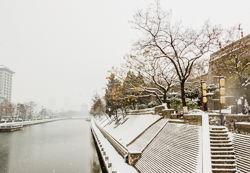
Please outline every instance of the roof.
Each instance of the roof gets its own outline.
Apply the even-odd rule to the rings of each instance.
[[[4,71],[8,72],[12,74],[16,73],[5,66],[4,65],[0,65],[0,71]]]

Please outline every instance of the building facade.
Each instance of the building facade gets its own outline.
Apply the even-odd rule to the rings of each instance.
[[[0,96],[1,100],[0,101],[4,99],[8,99],[6,100],[11,101],[12,93],[12,82],[13,74],[16,72],[14,72],[8,68],[2,65],[0,65]]]

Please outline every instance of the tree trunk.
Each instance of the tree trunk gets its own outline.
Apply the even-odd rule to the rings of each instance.
[[[185,97],[186,99],[184,87],[185,81],[183,81],[185,80],[181,81],[181,95],[182,103],[183,107],[187,105],[186,104]]]
[[[167,91],[164,91],[163,96],[163,103],[167,103],[166,99],[167,97]]]

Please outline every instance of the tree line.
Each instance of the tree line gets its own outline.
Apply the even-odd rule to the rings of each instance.
[[[6,99],[5,98],[1,104],[0,102],[0,119],[8,120],[23,119],[21,120],[29,119],[33,119],[33,116],[35,112],[35,109],[37,105],[34,101],[32,101],[24,103],[18,103],[16,104],[11,102]],[[45,116],[47,115],[47,111],[45,107],[44,109],[43,106],[39,113],[40,116]]]

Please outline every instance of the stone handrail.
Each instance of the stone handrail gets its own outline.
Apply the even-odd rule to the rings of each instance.
[[[202,114],[202,130],[203,134],[202,136],[203,142],[202,140],[203,144],[203,148],[202,146],[203,150],[202,152],[203,154],[203,172],[206,173],[212,173],[211,158],[210,140],[209,127],[209,118],[208,114],[204,114],[206,113]]]

